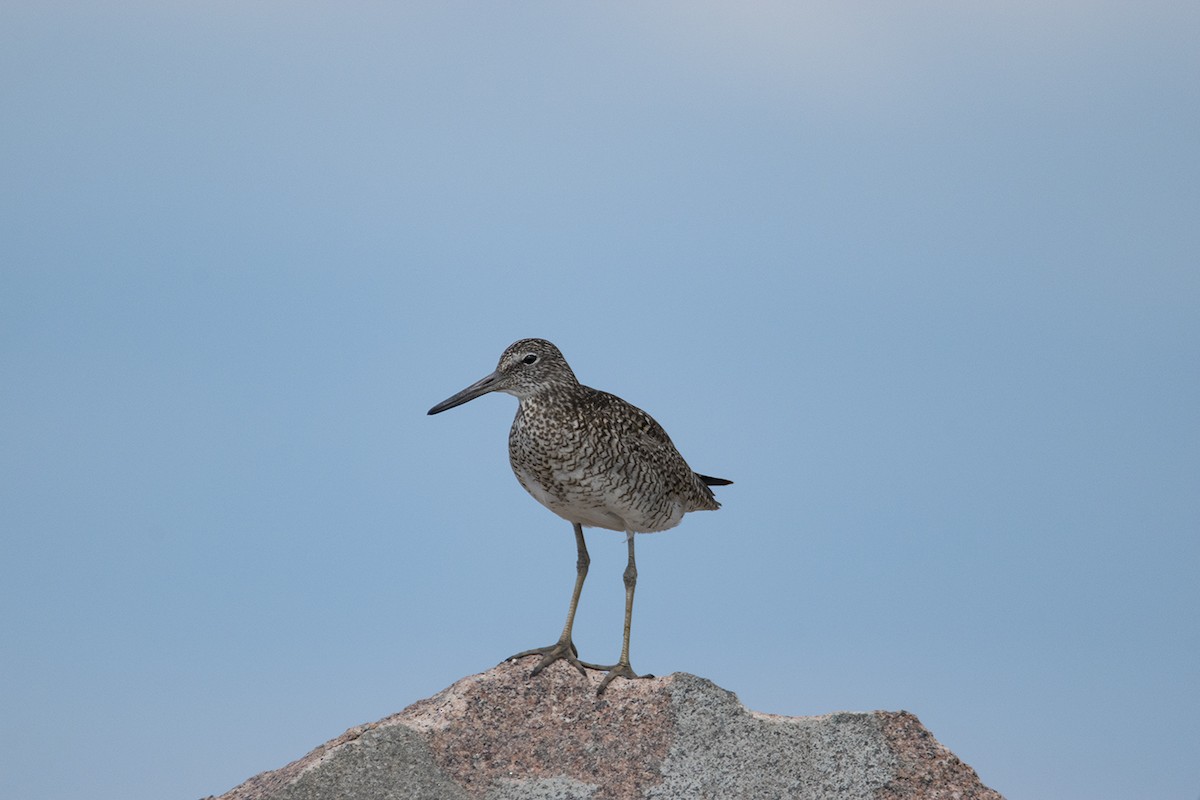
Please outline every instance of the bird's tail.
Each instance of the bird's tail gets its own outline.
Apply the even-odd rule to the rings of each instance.
[[[708,476],[696,473],[697,477],[707,486],[721,486],[730,485],[733,483],[731,480]]]

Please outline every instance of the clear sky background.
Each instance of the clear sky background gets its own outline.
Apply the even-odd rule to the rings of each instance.
[[[575,572],[571,527],[526,496],[509,471],[505,443],[516,400],[496,394],[433,418],[427,408],[490,371],[505,345],[527,335],[557,342],[584,383],[617,393],[656,416],[696,470],[733,479],[719,512],[690,515],[675,531],[640,538],[634,669],[705,675],[757,710],[800,716],[842,710],[908,709],[1006,797],[1069,800],[1200,797],[1200,4],[1190,2],[780,3],[75,3],[15,0],[0,7],[0,797],[195,800],[290,761],[350,726],[382,717],[558,633]],[[625,551],[619,534],[597,531],[575,638],[587,660],[614,661],[619,651]]]

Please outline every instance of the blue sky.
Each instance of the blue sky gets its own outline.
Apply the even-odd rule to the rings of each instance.
[[[515,400],[493,395],[430,419],[427,408],[490,371],[511,340],[540,335],[558,344],[584,382],[619,394],[657,417],[696,470],[733,479],[718,513],[693,514],[672,532],[641,538],[632,652],[635,670],[708,676],[758,710],[784,714],[907,708],[1006,797],[1060,799],[1200,796],[1200,81],[1200,13],[1194,3],[837,4],[67,3],[39,0],[0,9],[0,535],[0,796],[31,798],[192,798],[219,793],[360,723],[379,718],[557,634],[575,573],[571,527],[528,498],[509,472],[505,442]],[[587,660],[614,661],[621,641],[621,535],[597,530],[575,638]]]

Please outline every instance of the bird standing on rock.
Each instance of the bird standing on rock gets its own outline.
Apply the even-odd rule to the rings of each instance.
[[[629,646],[633,599],[637,576],[633,535],[671,529],[687,512],[720,508],[709,486],[731,484],[728,480],[693,473],[662,427],[650,415],[616,396],[581,384],[556,346],[541,338],[517,340],[504,351],[494,372],[428,410],[431,416],[496,390],[516,396],[520,402],[509,436],[509,460],[519,482],[536,500],[573,525],[577,546],[577,576],[562,634],[554,644],[517,653],[508,660],[540,654],[533,676],[558,659],[565,660],[586,675],[585,668],[608,671],[597,690],[599,695],[615,677],[637,678],[630,665]],[[590,561],[582,529],[586,526],[625,532],[629,561],[623,577],[626,591],[623,645],[617,664],[603,666],[580,661],[572,639],[573,620]]]

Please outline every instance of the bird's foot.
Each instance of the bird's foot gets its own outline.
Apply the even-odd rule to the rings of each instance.
[[[582,666],[589,669],[607,672],[597,689],[597,696],[601,695],[612,681],[616,678],[637,679],[645,679],[654,678],[652,674],[639,675],[633,672],[629,662],[619,662],[613,665],[598,665],[585,662],[581,662]]]
[[[537,675],[548,666],[558,660],[564,660],[578,670],[580,674],[586,676],[586,672],[583,665],[579,660],[577,650],[573,643],[569,638],[544,647],[529,649],[509,657],[504,661],[511,661],[533,655],[541,655],[542,657],[531,673],[531,677]]]

